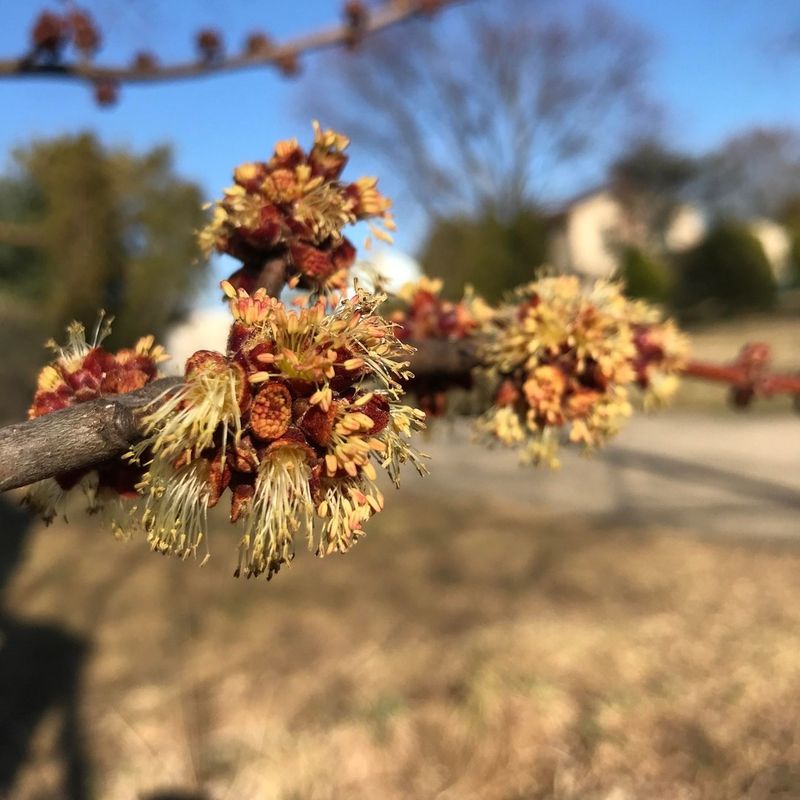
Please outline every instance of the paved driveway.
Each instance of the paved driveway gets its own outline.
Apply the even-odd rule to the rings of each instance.
[[[441,422],[423,447],[433,458],[430,478],[414,482],[415,490],[443,495],[454,490],[468,492],[488,503],[556,512],[563,511],[590,515],[597,520],[645,527],[659,526],[716,536],[776,538],[800,537],[800,417],[723,413],[714,417],[670,411],[659,415],[635,417],[613,444],[591,458],[565,453],[561,470],[553,472],[540,468],[518,467],[513,453],[492,451],[470,444],[467,424]]]

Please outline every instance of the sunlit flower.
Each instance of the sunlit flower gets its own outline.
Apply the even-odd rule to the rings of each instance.
[[[383,497],[375,483],[382,467],[397,484],[401,465],[409,461],[424,473],[422,457],[408,444],[411,434],[424,426],[424,413],[400,403],[410,348],[395,337],[393,325],[376,312],[383,298],[359,290],[329,312],[323,302],[298,309],[290,308],[259,290],[252,295],[223,281],[233,318],[226,354],[201,351],[188,359],[185,385],[147,418],[149,434],[134,450],[134,458],[150,463],[140,489],[145,498],[141,523],[154,549],[183,556],[195,554],[206,532],[206,510],[216,504],[226,489],[231,493],[231,521],[242,524],[237,575],[270,577],[293,559],[298,536],[319,555],[346,550],[361,536],[363,523],[383,507]],[[291,159],[292,146],[287,144],[280,156]]]
[[[454,302],[442,298],[443,280],[423,276],[418,281],[405,284],[398,293],[398,297],[402,302],[403,306],[392,313],[391,318],[398,326],[398,334],[400,338],[418,341],[430,338],[459,339],[466,338],[476,332],[486,315],[481,312],[483,301],[475,297],[469,288],[462,301]]]
[[[168,358],[162,346],[156,345],[152,336],[141,337],[133,347],[111,352],[101,347],[103,340],[110,334],[112,318],[101,313],[91,337],[87,341],[85,327],[76,321],[68,325],[68,342],[62,346],[51,340],[47,345],[56,357],[40,371],[33,400],[27,414],[31,419],[103,396],[125,393],[139,389],[158,377],[158,364]],[[135,494],[135,485],[141,477],[141,470],[126,462],[113,460],[89,470],[80,470],[42,481],[31,487],[24,501],[48,522],[63,511],[70,490],[83,492],[87,512],[98,513],[107,501]]]
[[[250,404],[251,391],[245,370],[240,363],[213,351],[200,350],[187,359],[183,384],[178,390],[172,391],[158,407],[144,418],[145,429],[153,435],[145,440],[147,446],[156,454],[168,460],[175,460],[187,452],[196,456],[213,445],[215,434],[219,433],[224,447],[230,436],[235,442],[240,437],[242,428],[241,416]]]
[[[230,254],[244,263],[229,279],[235,287],[251,291],[255,289],[261,267],[268,259],[281,258],[287,261],[289,282],[322,294],[345,288],[349,271],[355,260],[356,250],[341,232],[344,227],[363,220],[369,221],[373,235],[391,242],[388,231],[395,229],[389,210],[392,203],[377,190],[377,178],[362,178],[350,184],[339,179],[347,161],[345,151],[349,144],[347,137],[330,130],[323,130],[315,121],[313,146],[306,153],[294,139],[279,142],[270,161],[241,164],[234,172],[234,185],[225,190],[223,198],[213,205],[212,220],[200,233],[200,243],[204,250]]]
[[[586,451],[597,447],[616,434],[632,412],[632,390],[636,386],[664,399],[685,359],[685,340],[671,322],[662,322],[658,311],[644,303],[627,300],[616,283],[600,281],[588,286],[573,276],[545,277],[521,289],[482,326],[484,362],[496,386],[494,406],[476,423],[477,437],[520,449],[521,460],[558,467],[558,445],[562,439],[581,445]]]

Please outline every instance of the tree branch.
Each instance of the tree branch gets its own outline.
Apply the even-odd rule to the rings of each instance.
[[[84,403],[28,421],[0,428],[0,491],[15,488],[64,472],[91,467],[111,458],[118,457],[143,436],[142,417],[181,383],[179,376],[159,380],[133,393],[105,397]],[[419,343],[416,351],[410,358],[410,369],[415,373],[410,388],[417,382],[461,383],[479,363],[477,344],[474,340],[428,340]],[[692,361],[684,369],[685,376],[727,383],[762,397],[785,392],[800,397],[800,376],[782,375],[761,371],[756,377],[741,366]]]
[[[363,24],[357,30],[346,23],[297,37],[281,45],[272,45],[257,53],[236,55],[211,61],[196,61],[144,68],[95,65],[87,62],[71,62],[39,63],[26,56],[21,58],[0,60],[0,78],[50,78],[83,81],[94,84],[103,82],[148,84],[196,78],[219,73],[240,71],[267,66],[282,68],[300,55],[343,45],[350,45],[362,37],[401,23],[425,11],[429,4],[415,0],[390,0],[379,8],[371,11]],[[443,7],[465,0],[441,0],[438,4]]]
[[[143,436],[142,417],[180,385],[180,377],[159,379],[137,391],[126,394],[109,396],[83,403],[27,421],[0,428],[0,491],[16,488],[61,473],[90,467],[119,456]],[[468,375],[477,362],[474,345],[466,342],[427,341],[411,358],[411,368],[418,380],[433,377],[445,379]]]
[[[0,490],[15,488],[64,472],[92,466],[123,454],[142,434],[141,421],[142,411],[180,384],[180,378],[166,378],[154,382],[132,393],[105,397],[84,403],[28,421],[0,428]]]

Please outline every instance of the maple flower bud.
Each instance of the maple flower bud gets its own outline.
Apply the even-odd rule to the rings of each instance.
[[[212,218],[199,235],[200,246],[207,253],[216,252],[231,255],[244,263],[228,279],[231,285],[251,293],[258,287],[264,263],[279,259],[288,265],[287,280],[290,286],[308,289],[315,295],[331,296],[347,287],[350,270],[356,259],[356,250],[343,233],[343,227],[362,221],[370,223],[373,235],[389,238],[388,231],[395,228],[389,210],[392,203],[378,191],[376,178],[362,178],[353,183],[345,183],[340,177],[347,162],[346,150],[350,141],[340,133],[324,129],[315,121],[313,144],[306,152],[295,139],[278,142],[270,160],[243,163],[234,170],[234,183],[213,206]]]
[[[645,390],[646,404],[654,397],[665,399],[683,362],[685,350],[682,337],[671,322],[662,322],[658,311],[644,303],[625,298],[618,284],[602,280],[588,286],[573,276],[544,277],[519,290],[512,299],[481,325],[481,333],[485,338],[483,357],[489,376],[497,385],[494,405],[476,424],[476,435],[484,441],[519,448],[522,461],[558,466],[558,449],[561,436],[589,450],[601,445],[618,431],[632,411],[632,391],[638,387]]]
[[[198,53],[201,60],[206,63],[211,63],[220,59],[223,53],[222,40],[221,34],[216,30],[210,28],[206,28],[198,31],[195,38],[195,42]]]
[[[141,51],[136,53],[132,65],[134,69],[143,72],[152,72],[158,69],[158,59],[153,53],[146,51]]]
[[[129,392],[141,388],[158,377],[158,365],[168,358],[163,348],[155,344],[153,336],[141,337],[133,347],[113,352],[103,349],[102,342],[110,334],[112,318],[101,314],[89,341],[84,326],[74,321],[67,327],[68,343],[62,346],[52,341],[47,344],[56,357],[40,371],[33,400],[27,415],[32,419],[72,406],[105,396]],[[93,468],[74,471],[35,484],[28,492],[24,501],[48,522],[62,511],[68,493],[77,487],[83,491],[89,512],[108,511],[109,524],[117,528],[120,520],[117,507],[119,498],[135,494],[135,485],[141,479],[142,471],[129,463],[116,459]]]
[[[245,40],[244,51],[247,56],[254,57],[267,56],[274,47],[274,43],[266,34],[256,31],[249,34]]]
[[[115,105],[119,98],[119,82],[109,79],[99,79],[94,82],[94,96],[98,105],[102,107],[109,107]]]
[[[44,10],[37,18],[31,33],[31,40],[34,47],[38,52],[46,54],[51,58],[57,58],[67,41],[69,31],[67,21],[59,15]]]
[[[92,56],[99,49],[101,42],[100,32],[91,16],[84,10],[74,9],[67,15],[67,22],[72,35],[73,44],[78,51],[87,58]]]
[[[375,312],[383,298],[360,291],[328,312],[324,303],[293,310],[259,290],[252,295],[223,281],[233,319],[227,354],[199,351],[187,361],[184,384],[145,419],[149,434],[134,450],[134,458],[149,460],[139,488],[145,498],[140,524],[155,551],[194,556],[206,538],[206,513],[228,489],[231,494],[230,519],[242,527],[236,575],[271,577],[293,560],[297,538],[304,537],[319,556],[348,550],[363,534],[363,524],[383,507],[383,497],[375,484],[379,468],[397,483],[401,465],[408,462],[425,473],[423,459],[407,442],[411,434],[425,425],[422,412],[400,403],[408,348],[392,336],[393,325]]]

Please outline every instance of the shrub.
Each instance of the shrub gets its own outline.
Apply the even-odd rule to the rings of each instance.
[[[683,265],[678,296],[679,305],[687,311],[702,305],[719,313],[732,314],[749,310],[765,310],[773,307],[776,300],[776,282],[766,255],[759,241],[741,222],[723,221],[710,231],[703,241],[686,255]]]
[[[426,274],[444,278],[444,295],[451,298],[460,298],[467,283],[490,302],[497,301],[508,291],[520,284],[533,280],[539,267],[546,261],[548,240],[546,221],[538,211],[526,208],[508,219],[501,219],[490,213],[477,217],[442,218],[434,223],[423,247],[421,262]]]
[[[673,279],[669,268],[663,263],[636,246],[628,246],[621,251],[617,277],[624,282],[626,294],[631,297],[640,298],[659,303],[667,302],[671,297],[673,286]]]

